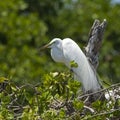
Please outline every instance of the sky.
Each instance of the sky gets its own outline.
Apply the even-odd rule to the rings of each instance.
[[[112,0],[114,4],[115,3],[120,3],[120,0]]]

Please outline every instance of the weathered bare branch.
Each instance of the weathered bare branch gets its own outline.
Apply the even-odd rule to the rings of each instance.
[[[120,83],[119,83],[112,85],[107,88],[102,89],[98,91],[92,93],[86,94],[83,95],[78,97],[78,99],[82,99],[83,97],[87,97],[91,95],[94,95],[98,93],[106,92],[108,90],[115,88],[119,88],[120,84]]]
[[[94,116],[87,117],[87,119],[96,118],[94,117],[101,116],[113,113],[117,111],[120,111],[119,107],[118,109],[114,109],[107,112],[105,112],[93,115]],[[114,120],[115,120],[115,119],[113,116]],[[118,119],[116,119],[116,120],[120,120]]]
[[[91,28],[89,34],[88,40],[88,44],[85,48],[85,53],[88,59],[95,69],[97,69],[99,63],[98,59],[99,55],[99,51],[101,47],[103,37],[104,33],[107,23],[106,19],[105,18],[101,24],[99,20],[95,20],[92,27]]]

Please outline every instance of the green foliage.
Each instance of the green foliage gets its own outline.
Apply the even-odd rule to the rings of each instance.
[[[70,62],[70,66],[73,67],[77,68],[78,66],[78,65],[74,60]]]
[[[78,100],[79,99],[75,99],[73,102],[73,104],[76,110],[81,111],[82,111],[83,107],[84,107],[84,103],[83,102]]]
[[[91,106],[89,106],[94,112],[85,109],[85,104],[83,100],[78,99],[81,93],[79,89],[80,87],[80,83],[71,79],[71,75],[68,73],[52,73],[44,75],[44,76],[41,83],[34,85],[30,84],[26,84],[21,86],[18,86],[15,84],[10,80],[1,82],[0,85],[0,90],[2,90],[0,93],[0,119],[3,120],[17,119],[28,120],[36,120],[40,119],[45,120],[72,120],[73,118],[77,120],[78,119],[84,120],[87,119],[91,120],[92,119],[99,119],[114,118],[118,118],[119,116],[120,111],[118,110],[120,101],[119,100],[117,104],[113,101],[109,104],[110,101],[102,101],[96,100],[98,101],[93,102]],[[7,83],[5,87],[2,86],[3,83]]]
[[[102,79],[107,80],[114,83],[119,82],[119,76],[120,70],[118,66],[120,65],[119,58],[120,60],[119,54],[120,38],[119,25],[120,27],[119,17],[120,19],[119,12],[120,4],[112,4],[111,0],[106,0],[102,1],[94,0],[94,2],[86,0],[76,1],[71,0],[61,1],[55,0],[51,2],[47,0],[35,0],[37,1],[29,0],[21,0],[17,1],[13,0],[9,1],[10,0],[5,0],[0,2],[0,60],[0,76],[4,76],[15,79],[13,80],[19,84],[23,84],[27,82],[34,84],[39,81],[41,75],[48,72],[53,71],[64,71],[63,65],[57,65],[58,67],[54,66],[54,64],[50,58],[50,55],[48,55],[48,51],[44,52],[39,51],[37,48],[41,46],[49,41],[55,37],[65,38],[66,37],[70,37],[76,41],[76,42],[82,46],[85,46],[87,42],[88,36],[89,31],[94,19],[98,19],[102,20],[106,17],[108,24],[105,34],[103,45],[100,54],[100,65],[98,69],[98,73],[99,73]]]
[[[8,79],[4,77],[0,77],[0,83],[5,81],[8,80]]]

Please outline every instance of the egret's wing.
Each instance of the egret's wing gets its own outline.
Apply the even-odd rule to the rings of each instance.
[[[101,88],[103,88],[101,80],[99,76],[96,71],[96,70],[90,62],[88,61],[89,64],[95,75],[99,84]]]
[[[70,63],[72,61],[73,61],[78,64],[78,67],[77,68],[73,67],[72,69],[75,74],[76,77],[77,75],[78,80],[82,82],[84,90],[87,91],[92,90],[92,91],[100,89],[100,86],[98,82],[97,77],[95,72],[90,65],[86,57],[82,51],[76,43],[70,39],[66,38],[68,39],[64,39],[63,42],[62,46],[63,48],[63,53],[66,61],[65,62],[66,65],[70,68],[71,68]]]
[[[82,60],[81,57],[83,54],[83,53],[79,47],[74,41],[69,38],[67,38],[63,40],[63,45],[62,43],[64,58],[65,56],[65,63],[70,69],[70,62],[73,61],[79,65],[80,63],[80,59],[82,64]]]

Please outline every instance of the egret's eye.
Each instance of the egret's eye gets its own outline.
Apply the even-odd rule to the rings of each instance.
[[[57,42],[55,41],[52,43],[55,44]]]
[[[57,41],[53,41],[52,44],[57,44]]]

